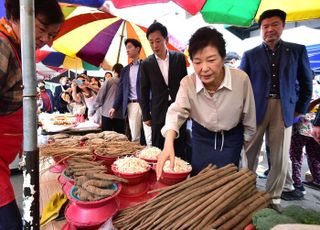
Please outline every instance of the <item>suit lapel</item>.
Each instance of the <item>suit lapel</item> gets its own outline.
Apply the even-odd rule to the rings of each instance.
[[[131,64],[129,64],[124,71],[123,78],[124,76],[123,82],[124,86],[124,90],[129,94],[130,84],[130,67],[129,65]]]
[[[284,41],[281,46],[281,52],[280,61],[279,66],[280,64],[279,70],[279,74],[280,80],[283,75],[284,69],[285,71],[286,66],[288,66],[288,63],[290,59],[290,50],[286,43]]]

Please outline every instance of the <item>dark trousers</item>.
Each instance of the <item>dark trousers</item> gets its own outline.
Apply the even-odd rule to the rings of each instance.
[[[186,161],[188,161],[186,154],[186,138],[187,134],[186,131],[186,121],[181,127],[179,131],[179,138],[174,141],[175,156],[179,157],[182,159]],[[162,124],[152,124],[152,145],[157,147],[161,149],[163,149],[164,145],[164,138],[161,133],[161,129],[164,125],[164,123]]]
[[[0,230],[18,230],[22,229],[22,219],[17,205],[15,200],[10,203],[4,206],[0,207]]]
[[[115,131],[115,132],[124,134],[125,133],[125,129],[124,128],[125,124],[124,119],[119,119],[115,118],[111,119],[107,117],[103,116],[102,117],[102,131]]]

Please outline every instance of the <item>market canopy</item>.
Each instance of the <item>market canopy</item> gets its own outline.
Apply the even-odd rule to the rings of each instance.
[[[307,50],[311,67],[315,74],[320,74],[320,41],[319,44],[307,46]]]
[[[298,0],[228,0],[171,0],[183,8],[188,12],[193,15],[199,12],[207,23],[226,24],[246,27],[252,25],[253,22],[257,20],[262,12],[268,9],[281,9],[287,13],[287,22],[315,19],[320,17],[320,0],[308,0],[306,1]],[[166,3],[170,0],[112,0],[115,7],[120,8],[155,3]]]
[[[100,66],[104,60],[108,63],[108,67],[119,62],[124,65],[128,63],[128,58],[123,45],[125,38],[133,38],[139,40],[142,45],[142,49],[140,53],[140,58],[143,59],[152,53],[152,50],[146,36],[147,28],[140,26],[108,13],[103,12],[93,8],[88,7],[67,5],[62,7],[66,20],[52,45],[54,49],[73,58],[78,57],[87,62],[96,66]],[[173,50],[178,50],[174,44],[170,43],[171,39],[169,37],[168,49]]]
[[[40,50],[36,50],[36,63],[42,62],[44,65],[52,67],[58,67],[68,69],[73,69],[78,70],[82,69],[87,70],[98,70],[101,68],[88,63],[76,57],[75,58],[69,57],[66,55],[62,53],[56,51],[50,50],[38,49]]]
[[[67,72],[68,70],[63,68],[48,66],[43,64],[43,63],[40,62],[36,64],[36,69],[37,81],[49,80],[54,77],[64,72]]]

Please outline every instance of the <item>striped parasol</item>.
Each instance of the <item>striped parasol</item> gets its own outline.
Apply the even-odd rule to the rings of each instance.
[[[93,65],[98,66],[104,65],[111,66],[118,62],[124,65],[128,63],[128,60],[124,45],[124,39],[129,38],[133,38],[139,40],[143,46],[139,57],[142,59],[153,53],[146,37],[147,28],[140,26],[108,13],[102,12],[93,8],[81,6],[66,5],[62,7],[66,20],[58,35],[53,43],[53,47],[54,49],[71,57],[78,57],[87,62]],[[172,45],[169,40],[167,45],[169,50],[177,50],[179,49]]]

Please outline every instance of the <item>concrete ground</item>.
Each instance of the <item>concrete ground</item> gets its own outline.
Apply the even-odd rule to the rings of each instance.
[[[285,207],[289,205],[298,205],[304,208],[307,208],[315,210],[319,212],[320,212],[320,190],[318,190],[305,186],[306,194],[302,200],[290,201],[281,200],[281,204],[284,208]],[[257,171],[258,175],[263,174],[263,173],[268,167],[266,156],[264,151],[261,151],[262,154],[259,160],[259,165]],[[303,157],[302,174],[302,180],[305,180],[305,173],[309,170],[305,154]],[[265,189],[266,179],[257,178],[257,187],[261,189]]]
[[[22,215],[23,207],[23,176],[22,171],[16,170],[12,170],[11,179],[12,184],[13,184],[16,200],[21,213]]]

